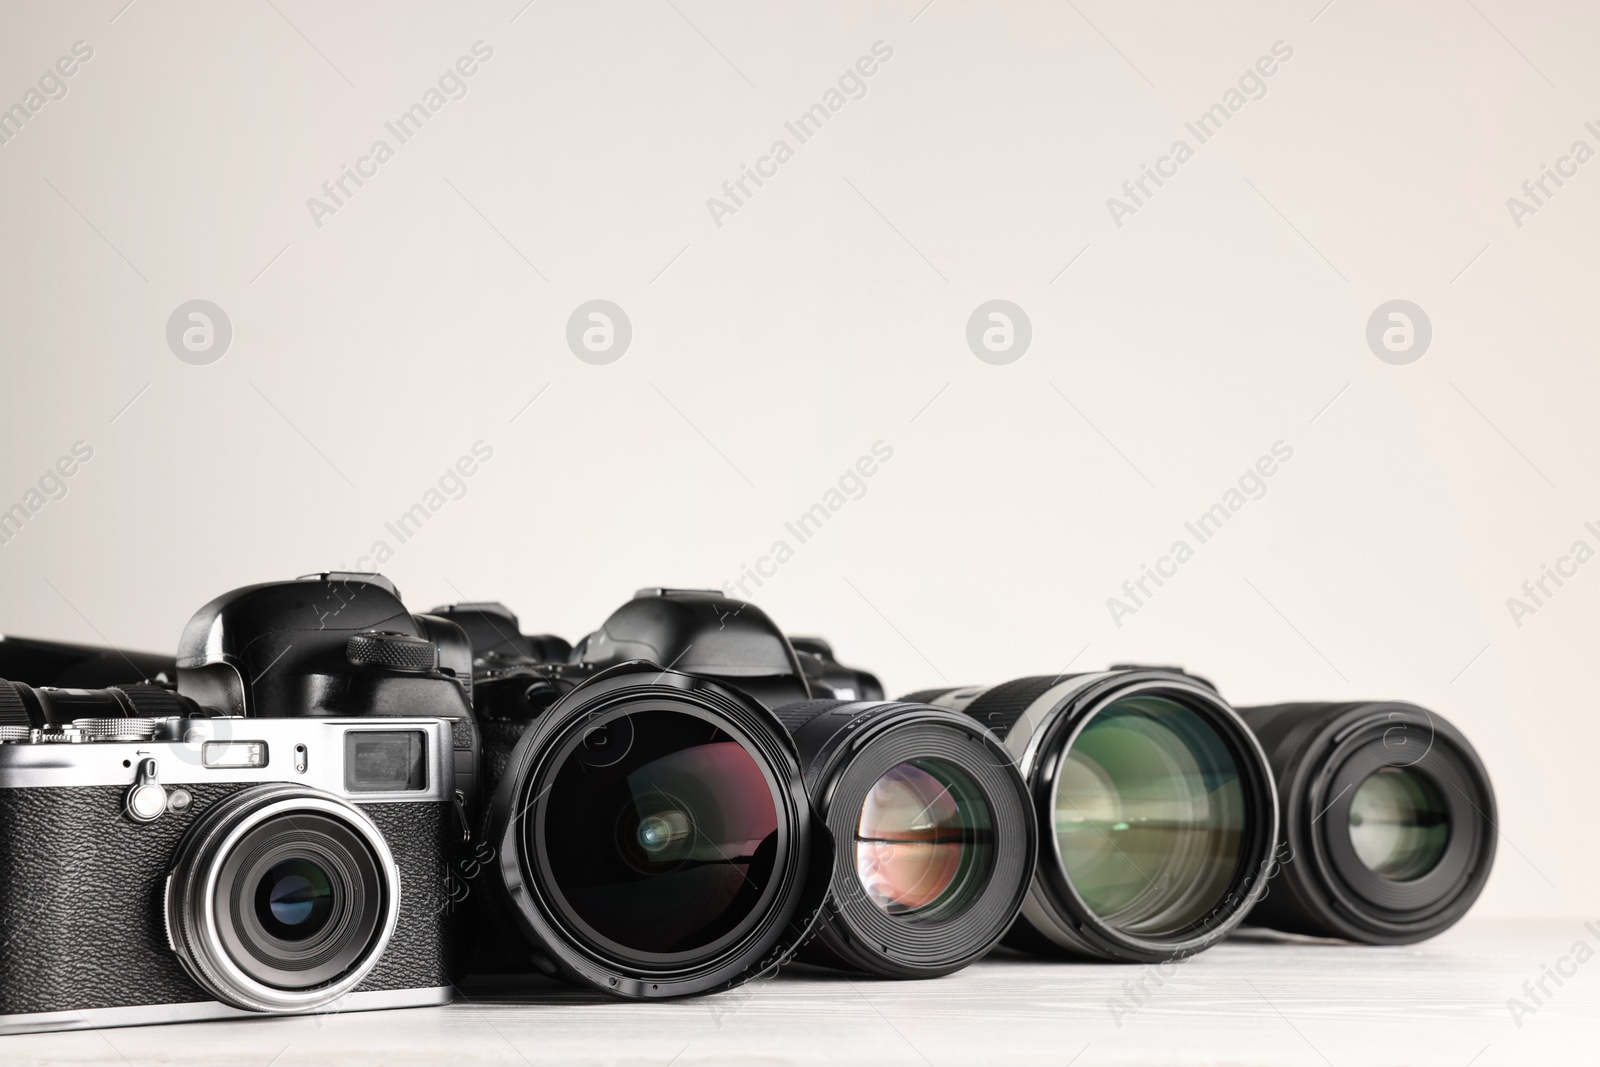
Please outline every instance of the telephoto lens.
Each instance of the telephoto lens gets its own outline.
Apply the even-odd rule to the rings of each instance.
[[[1018,679],[1001,685],[924,691],[905,697],[961,711],[990,727],[1016,760],[1030,790],[1040,843],[1034,878],[1007,944],[1023,950],[1132,962],[1154,962],[1190,956],[1217,942],[1236,926],[1262,892],[1276,837],[1277,806],[1271,769],[1254,735],[1208,682],[1174,668],[1116,666],[1104,672]]]
[[[785,706],[776,712],[797,741],[807,790],[836,843],[830,900],[818,931],[799,959],[899,979],[935,977],[956,971],[987,953],[1010,927],[1027,893],[1037,850],[1030,794],[1009,753],[990,732],[970,717],[924,703],[815,700]]]
[[[1457,922],[1475,902],[1489,875],[1496,848],[1496,807],[1492,787],[1478,755],[1460,732],[1440,716],[1412,703],[1382,702],[1298,703],[1238,709],[1270,757],[1278,784],[1284,840],[1289,853],[1268,894],[1252,911],[1249,922],[1283,931],[1376,944],[1410,944],[1434,936]]]
[[[629,999],[676,997],[726,989],[786,962],[809,932],[826,896],[833,849],[826,827],[811,814],[793,742],[770,710],[744,692],[709,678],[633,660],[599,670],[533,719],[511,752],[490,806],[485,842],[494,850],[498,909],[521,935],[526,950],[508,952],[538,970]]]

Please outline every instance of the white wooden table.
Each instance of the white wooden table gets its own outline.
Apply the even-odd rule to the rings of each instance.
[[[284,1067],[300,1064],[673,1064],[904,1064],[940,1067],[979,1063],[1100,1064],[1427,1065],[1487,1067],[1501,1064],[1600,1063],[1600,959],[1562,964],[1572,971],[1518,1027],[1506,1003],[1583,941],[1600,953],[1600,940],[1579,921],[1512,924],[1471,920],[1422,947],[1388,949],[1237,938],[1181,966],[1136,1007],[1124,985],[1139,980],[1141,968],[993,958],[951,978],[921,983],[887,983],[799,969],[760,986],[712,998],[657,1004],[611,1003],[574,990],[548,988],[517,1000],[459,1002],[446,1008],[226,1022],[0,1038],[0,1064],[231,1064]],[[1107,1003],[1116,998],[1132,1010],[1115,1020]]]

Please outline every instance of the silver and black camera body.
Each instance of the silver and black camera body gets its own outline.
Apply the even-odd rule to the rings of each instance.
[[[313,1013],[441,1004],[450,1000],[452,963],[444,871],[460,830],[454,807],[452,724],[436,718],[212,718],[200,716],[87,718],[0,730],[0,1034],[160,1023],[272,1013]],[[15,703],[27,687],[0,681],[0,704]]]

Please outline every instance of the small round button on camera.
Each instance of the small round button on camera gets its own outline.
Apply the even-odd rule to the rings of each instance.
[[[129,794],[126,806],[129,817],[139,822],[150,822],[160,817],[167,809],[167,794],[161,786],[153,784],[141,784],[133,788]]]
[[[153,822],[168,810],[169,799],[167,791],[159,782],[156,760],[147,758],[140,762],[135,783],[127,795],[125,803],[125,813],[131,820],[141,823]]]

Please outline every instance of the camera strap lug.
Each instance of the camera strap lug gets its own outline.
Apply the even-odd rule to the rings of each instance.
[[[456,790],[453,794],[453,808],[460,826],[462,835],[461,839],[463,843],[469,843],[472,838],[470,822],[467,815],[465,797],[462,791]]]

